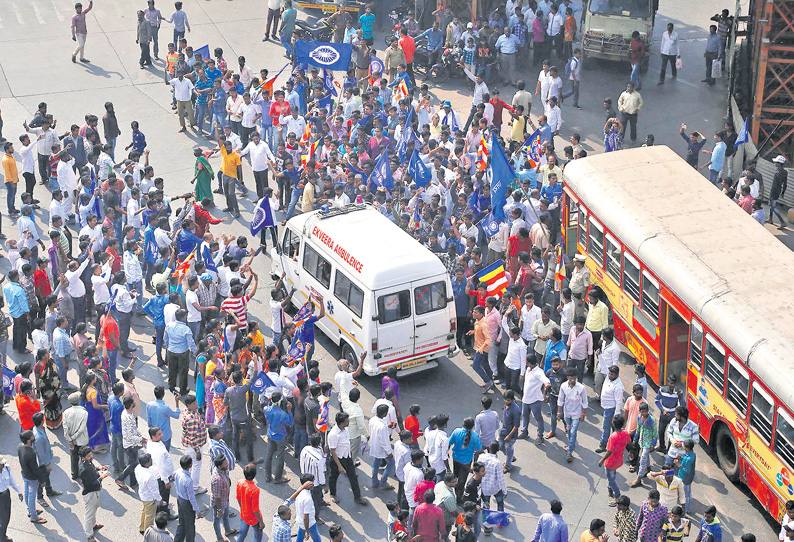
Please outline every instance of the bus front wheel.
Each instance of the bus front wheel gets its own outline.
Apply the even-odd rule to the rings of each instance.
[[[738,481],[739,477],[739,454],[736,442],[728,427],[724,425],[720,425],[717,432],[715,440],[715,448],[718,460],[721,468],[730,481]]]
[[[356,355],[353,349],[346,343],[342,343],[342,357],[348,361],[350,366],[350,372],[354,371],[358,368],[359,364],[359,359]]]

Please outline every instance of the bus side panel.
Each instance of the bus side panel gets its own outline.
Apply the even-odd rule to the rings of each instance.
[[[646,367],[646,375],[659,385],[660,366],[659,360],[655,353],[646,346],[642,340],[638,339],[635,335],[635,330],[627,326],[627,325],[613,308],[613,325],[616,339],[630,350],[638,363],[643,363]]]

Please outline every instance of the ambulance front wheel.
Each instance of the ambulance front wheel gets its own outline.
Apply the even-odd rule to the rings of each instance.
[[[350,372],[354,371],[358,368],[359,364],[359,359],[356,355],[352,347],[351,347],[346,343],[342,343],[342,357],[348,361],[350,366]]]

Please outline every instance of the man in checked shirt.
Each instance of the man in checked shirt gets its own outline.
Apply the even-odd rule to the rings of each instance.
[[[197,495],[204,494],[207,490],[199,486],[202,461],[202,450],[207,441],[207,433],[205,421],[198,410],[198,404],[195,395],[191,394],[184,398],[184,403],[186,407],[182,414],[182,444],[185,449],[188,456],[192,458],[192,463],[190,469],[190,473],[193,485],[193,489]]]

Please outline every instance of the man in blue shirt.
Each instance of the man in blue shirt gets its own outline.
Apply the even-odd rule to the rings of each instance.
[[[314,339],[315,341],[314,328],[314,323],[325,316],[325,307],[323,297],[317,294],[316,298],[320,308],[320,312],[316,317],[314,314],[315,305],[312,302],[312,314],[300,325],[296,321],[295,323],[300,326],[298,331],[301,335],[301,339],[307,346],[307,351],[305,359],[306,362],[310,361],[315,349]]]
[[[269,405],[264,408],[265,417],[268,423],[267,432],[268,439],[264,463],[265,481],[270,482],[275,474],[275,483],[281,483],[286,481],[283,476],[284,458],[285,449],[287,444],[287,435],[288,427],[293,425],[292,405],[290,401],[284,401],[281,392],[277,391],[272,394]],[[282,403],[286,406],[286,412],[282,407]]]
[[[165,388],[159,384],[154,390],[155,399],[147,404],[147,422],[149,427],[158,427],[161,429],[163,436],[162,440],[167,450],[170,451],[172,435],[171,423],[169,418],[178,419],[181,413],[179,406],[179,394],[174,392],[175,408],[173,409],[167,406],[164,401]]]
[[[432,28],[426,30],[416,37],[417,40],[424,37],[427,37],[427,47],[429,54],[428,69],[437,63],[438,63],[443,46],[444,40],[444,34],[439,27],[439,21],[434,21]]]
[[[724,163],[727,146],[724,142],[726,135],[725,131],[722,130],[715,133],[714,137],[716,142],[712,151],[704,150],[700,152],[711,154],[711,161],[697,169],[701,170],[708,167],[709,171],[709,181],[713,184],[718,186],[719,174],[723,167]]]
[[[456,342],[461,349],[465,349],[466,333],[468,329],[469,319],[468,315],[469,297],[466,291],[466,280],[464,277],[464,271],[462,267],[458,267],[455,271],[455,274],[451,281],[453,296],[455,301],[456,319],[457,323],[456,330]]]
[[[174,484],[176,489],[178,508],[178,525],[174,539],[181,541],[195,541],[195,522],[197,517],[200,518],[205,514],[199,512],[199,508],[196,498],[191,475],[191,470],[193,463],[192,458],[188,455],[183,455],[180,460],[180,465],[181,469],[176,472]]]
[[[551,512],[542,514],[539,518],[535,533],[532,542],[561,541],[569,540],[567,525],[560,515],[562,508],[562,504],[559,500],[555,499],[550,501]]]
[[[182,229],[178,235],[178,253],[190,254],[195,250],[197,246],[201,244],[203,240],[194,234],[193,229],[194,223],[192,219],[185,219],[182,223]]]
[[[113,396],[109,397],[108,404],[110,418],[109,425],[109,431],[111,439],[111,455],[113,467],[114,477],[119,476],[126,465],[126,459],[123,444],[121,424],[121,414],[125,411],[121,399],[124,392],[124,386],[123,382],[116,382],[112,388]]]
[[[165,365],[162,355],[162,350],[165,328],[165,323],[164,308],[169,302],[169,296],[167,295],[167,284],[162,282],[157,284],[156,291],[157,295],[153,296],[143,307],[143,310],[152,317],[155,330],[156,353],[158,367],[164,367]]]
[[[518,435],[519,426],[521,418],[521,408],[516,404],[515,397],[515,392],[512,390],[507,390],[504,394],[504,407],[502,415],[502,426],[499,433],[499,439],[500,449],[506,454],[505,469],[506,473],[512,471],[512,462],[514,458],[514,449],[515,441]]]
[[[166,351],[166,358],[169,367],[168,376],[169,390],[175,391],[178,379],[182,395],[186,395],[190,390],[188,386],[188,370],[191,351],[195,351],[197,347],[194,341],[192,332],[186,322],[187,310],[181,309],[176,311],[176,321],[165,327],[164,340]]]
[[[43,412],[36,412],[32,418],[34,425],[33,429],[34,439],[33,447],[36,453],[41,475],[40,478],[41,482],[38,488],[38,503],[43,506],[48,506],[44,500],[43,495],[45,487],[48,496],[59,496],[63,493],[53,489],[50,482],[50,472],[53,470],[51,465],[53,458],[51,447],[44,425],[45,418]]]
[[[3,292],[8,308],[9,313],[14,322],[13,331],[13,350],[22,354],[26,354],[32,352],[26,347],[29,322],[29,307],[26,294],[24,289],[19,283],[19,274],[17,270],[13,269],[8,272],[7,277],[9,282],[3,288]]]

